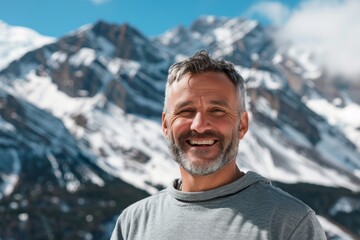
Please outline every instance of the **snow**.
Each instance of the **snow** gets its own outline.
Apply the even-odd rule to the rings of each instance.
[[[176,29],[169,31],[163,34],[159,40],[163,45],[168,45],[172,42],[178,42],[179,38],[178,35],[179,31],[178,29],[180,28],[176,28]]]
[[[165,84],[163,80],[162,82],[160,78],[160,81],[155,81],[143,72],[141,71],[140,70],[137,74],[138,77],[141,78],[142,81],[148,84],[153,86],[154,88],[160,92],[164,92],[165,90]],[[156,67],[159,69],[163,68],[162,67],[161,65]],[[154,72],[158,71],[156,70],[158,69],[154,69]]]
[[[350,103],[346,105],[346,106],[342,108],[334,106],[333,104],[329,102],[325,99],[312,99],[307,101],[307,105],[313,110],[323,116],[333,125],[338,125],[343,127],[350,126],[354,128],[360,128],[360,106],[355,103]]]
[[[323,117],[332,125],[339,128],[353,144],[355,144],[360,151],[360,106],[357,104],[352,102],[348,102],[345,106],[341,108],[336,106],[336,101],[335,104],[331,103],[324,99],[315,98],[313,99],[306,99],[304,100],[307,106],[315,112]]]
[[[256,21],[245,21],[239,22],[239,19],[234,19],[226,20],[221,26],[214,29],[211,34],[202,37],[204,40],[204,46],[208,46],[215,42],[218,46],[213,50],[212,54],[214,58],[220,58],[225,55],[230,54],[234,51],[238,44],[237,42],[254,29],[258,24]]]
[[[231,44],[233,40],[232,35],[232,31],[231,33],[230,29],[222,28],[216,28],[213,32],[215,37],[215,41],[217,41],[225,45],[227,45]]]
[[[190,38],[195,38],[199,37],[198,34],[195,34],[193,33],[181,26],[179,26],[175,28],[168,31],[163,34],[158,38],[157,39],[162,45],[169,46],[170,44],[174,45],[175,44],[180,44],[182,41],[187,40]]]
[[[51,165],[54,172],[54,174],[57,180],[60,187],[64,187],[65,185],[65,183],[62,177],[62,174],[60,170],[59,171],[59,166],[58,162],[57,162],[55,157],[49,152],[47,153],[47,157]]]
[[[50,57],[47,62],[51,67],[55,68],[55,69],[59,67],[61,63],[63,63],[67,58],[68,57],[66,52],[60,51],[55,51]]]
[[[32,70],[28,75],[28,80],[26,81],[21,80],[15,81],[13,86],[16,93],[22,96],[26,96],[28,101],[41,108],[49,110],[54,110],[53,114],[58,117],[63,119],[65,124],[70,122],[72,127],[74,123],[71,116],[80,110],[90,111],[95,102],[100,103],[99,98],[83,98],[71,98],[57,89],[56,85],[54,85],[48,77],[40,77],[35,75]],[[64,135],[66,129],[44,124],[53,122],[42,121],[41,128],[36,125],[36,121],[41,121],[40,119],[33,122],[29,120],[26,124],[38,134],[46,136],[48,131],[51,129],[51,134],[57,136],[52,144],[52,151],[65,151],[70,155],[76,156],[76,151],[71,147],[78,145],[70,138]],[[60,186],[65,187],[68,191],[73,192],[77,191],[81,185],[80,181],[71,171],[69,167],[65,163],[59,164],[55,156],[47,150],[47,157],[52,167],[55,176]],[[83,178],[99,186],[104,186],[105,184],[104,180],[87,167],[84,165],[81,169],[81,174]],[[38,147],[36,142],[29,142],[34,150],[44,151]],[[61,145],[65,149],[59,150],[56,148]],[[36,115],[28,115],[35,118],[42,117]],[[28,105],[27,111],[31,111],[31,107]]]
[[[199,31],[199,33],[196,28],[185,29],[184,27],[178,27],[169,31],[157,38],[157,41],[166,46],[172,45],[176,48],[174,52],[178,54],[192,55],[192,54],[200,49],[206,49],[210,46],[214,46],[211,51],[211,55],[215,58],[220,58],[227,54],[231,54],[239,44],[238,42],[258,26],[257,21],[250,20],[246,21],[240,18],[235,18],[231,19],[223,17],[206,16],[199,18],[200,25],[203,25]],[[205,33],[203,28],[208,28],[213,27],[206,32]]]
[[[285,84],[283,79],[282,79],[276,75],[270,72],[252,68],[248,68],[241,66],[237,65],[235,67],[238,72],[242,74],[241,75],[244,79],[246,83],[247,88],[256,88],[260,86],[264,86],[268,89],[273,90],[281,89],[284,85]]]
[[[80,66],[81,65],[89,66],[96,58],[96,53],[94,49],[86,48],[82,48],[77,53],[70,57],[69,62],[76,67]]]
[[[69,32],[68,33],[67,35],[69,36],[80,35],[80,36],[84,34],[84,33],[88,33],[90,29],[95,25],[92,24],[85,24],[79,27],[79,28]]]
[[[322,74],[321,68],[317,65],[315,63],[312,58],[313,57],[311,53],[309,51],[302,49],[298,47],[290,47],[287,52],[286,54],[292,58],[292,59],[296,59],[297,65],[298,63],[300,67],[299,72],[302,73],[304,78],[306,79],[310,79],[310,80],[319,78]]]
[[[205,16],[201,18],[203,19],[203,20],[209,24],[211,24],[215,23],[216,19],[216,17],[214,16]]]
[[[268,100],[263,97],[259,97],[257,101],[255,102],[256,110],[263,114],[271,119],[275,120],[277,118],[278,114],[278,112],[276,110],[272,109]]]
[[[141,67],[139,63],[135,61],[116,58],[107,59],[103,57],[99,57],[100,62],[101,62],[108,67],[106,68],[114,75],[122,74],[126,74],[131,78],[133,78],[138,72],[140,68]]]
[[[5,154],[6,155],[1,157],[2,161],[1,163],[0,163],[0,167],[2,167],[2,171],[0,173],[0,177],[1,177],[3,181],[0,185],[0,199],[5,196],[10,195],[15,187],[19,179],[19,175],[21,170],[21,164],[17,154],[15,150],[10,150],[6,152],[1,152],[1,154]],[[1,166],[2,165],[4,165],[4,167]]]
[[[60,116],[66,114],[69,110],[74,110],[78,108],[81,103],[75,99],[73,101],[69,101],[69,97],[64,93],[58,90],[57,86],[53,83],[49,77],[40,77],[35,75],[34,70],[27,75],[29,80],[26,84],[22,81],[18,81],[14,82],[14,87],[17,91],[22,93],[26,97],[28,101],[41,108],[46,109],[53,108],[55,116]]]
[[[270,179],[286,183],[295,183],[300,182],[317,184],[327,186],[334,186],[345,187],[354,191],[360,191],[360,186],[352,182],[349,177],[338,172],[336,170],[312,161],[294,149],[290,148],[285,142],[279,130],[266,128],[267,127],[252,122],[250,125],[250,130],[245,137],[240,143],[237,161],[242,168],[247,171],[250,170],[255,171]],[[275,153],[274,158],[269,150]],[[268,149],[264,147],[264,145],[268,147]],[[281,159],[287,160],[285,162]]]
[[[107,69],[114,75],[118,74],[119,71],[122,64],[122,60],[118,58],[116,58],[109,61],[104,60],[100,62],[108,62],[107,65]],[[101,59],[103,59],[102,57]]]
[[[342,197],[337,201],[331,209],[330,212],[330,214],[334,216],[335,215],[339,212],[351,213],[352,212],[360,209],[360,201],[349,197]]]
[[[328,237],[329,239],[348,240],[356,240],[348,234],[336,225],[326,218],[321,216],[317,215],[317,217],[319,221],[323,228],[329,236]]]
[[[285,137],[287,137],[290,139],[294,140],[295,143],[303,147],[310,148],[312,147],[310,142],[306,137],[304,134],[293,128],[287,125],[283,125],[285,126],[282,126],[282,129]]]
[[[6,121],[0,116],[0,129],[3,131],[11,132],[15,132],[16,130],[16,128],[10,123]],[[0,104],[0,110],[1,108],[1,102]]]
[[[46,44],[54,42],[55,40],[54,38],[48,37],[43,36],[32,30],[24,27],[12,26],[8,25],[4,22],[0,21],[0,55],[1,59],[0,64],[0,69],[4,68],[11,62],[19,58],[29,51],[40,47]]]
[[[166,185],[170,183],[172,179],[178,176],[177,167],[175,163],[170,158],[167,153],[167,148],[161,130],[160,125],[152,121],[138,118],[132,115],[126,114],[120,109],[113,105],[109,104],[107,113],[102,111],[95,110],[89,118],[91,120],[90,125],[101,121],[108,128],[101,128],[94,134],[89,135],[88,139],[94,151],[101,149],[106,152],[107,157],[103,157],[103,163],[99,162],[103,169],[138,187],[146,190],[151,193],[158,191],[147,183],[150,182],[153,184]],[[150,158],[148,162],[144,163],[137,162],[133,159],[127,158],[125,152],[134,149],[141,152]],[[143,132],[149,133],[144,136]]]
[[[272,60],[274,64],[278,64],[282,62],[283,60],[283,56],[282,55],[277,53],[277,55],[276,53]]]
[[[307,72],[303,73],[304,78],[307,79],[317,79],[321,77],[322,76],[322,72],[320,71],[313,71],[311,72]]]
[[[92,171],[85,165],[82,170],[82,176],[84,176],[86,180],[88,180],[94,184],[99,186],[100,187],[104,187],[105,185],[105,183],[103,179]],[[75,177],[70,171],[69,173],[75,178]]]
[[[179,175],[177,165],[169,156],[166,142],[161,131],[161,126],[157,123],[150,120],[142,119],[132,115],[124,113],[121,109],[106,101],[103,95],[99,94],[91,98],[73,98],[58,90],[57,86],[53,83],[49,77],[45,77],[37,76],[33,70],[26,75],[27,81],[19,80],[14,81],[13,87],[18,94],[26,97],[26,99],[35,105],[50,112],[62,120],[71,133],[79,139],[83,139],[90,144],[90,151],[98,156],[96,164],[109,173],[120,178],[125,181],[150,193],[154,193],[158,190],[152,185],[160,185],[165,186],[169,184],[173,179]],[[66,172],[62,177],[55,157],[49,156],[49,160],[53,167],[55,175],[60,182],[61,177],[66,181],[61,184],[66,186],[69,191],[75,191],[80,187],[80,183],[71,172]],[[150,158],[148,162],[144,163],[140,163],[127,157],[124,152],[132,150],[144,154]],[[83,173],[83,177],[100,186],[104,185],[103,180],[94,173],[85,169]],[[73,117],[82,114],[87,120],[86,129],[75,124]],[[152,107],[147,99],[136,98]],[[125,63],[137,67],[132,61]]]
[[[316,145],[316,147],[320,153],[321,154],[338,166],[340,168],[347,170],[351,172],[354,170],[360,169],[359,154],[353,154],[353,152],[352,151],[348,151],[349,149],[342,145],[341,144],[337,139],[330,135],[324,135],[323,133],[321,141]]]

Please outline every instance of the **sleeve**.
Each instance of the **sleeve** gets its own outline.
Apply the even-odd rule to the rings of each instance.
[[[310,211],[303,219],[298,225],[292,233],[289,238],[289,240],[301,240],[305,239],[310,240],[326,240],[325,232],[324,231],[314,212]]]
[[[110,240],[124,240],[122,233],[120,221],[120,216],[117,221],[111,236]]]

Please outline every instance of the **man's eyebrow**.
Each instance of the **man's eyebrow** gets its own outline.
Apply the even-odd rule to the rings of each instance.
[[[187,100],[189,101],[184,101],[177,104],[176,104],[174,109],[177,110],[177,109],[181,109],[182,108],[190,105],[193,104],[193,101]]]
[[[222,100],[212,100],[211,99],[210,104],[215,105],[226,107],[230,107],[229,105],[226,101]]]

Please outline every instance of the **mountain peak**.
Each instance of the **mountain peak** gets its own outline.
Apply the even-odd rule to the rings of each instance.
[[[115,38],[120,38],[131,35],[134,35],[140,38],[146,38],[144,35],[135,28],[129,24],[127,23],[117,24],[113,23],[109,23],[103,20],[100,20],[94,24],[91,30],[96,34],[98,35],[105,36],[114,41],[117,39]]]
[[[105,39],[115,47],[115,55],[122,59],[130,59],[138,61],[154,62],[159,62],[164,60],[164,56],[160,55],[161,50],[157,49],[157,48],[148,38],[135,28],[127,23],[119,24],[115,24],[109,23],[102,20],[96,22],[90,30],[94,34],[96,38],[101,37]]]
[[[31,29],[23,27],[17,26],[12,26],[0,20],[0,56],[1,60],[0,65],[0,69],[4,68],[11,62],[21,57],[27,52],[52,42],[56,40],[51,37],[44,36]]]
[[[221,27],[221,28],[226,27],[226,25],[230,22],[232,26],[233,25],[238,25],[244,22],[251,22],[251,20],[247,20],[243,18],[239,17],[237,18],[233,18],[214,16],[202,16],[193,22],[190,28],[191,31],[202,33],[208,32],[209,30],[214,29]]]

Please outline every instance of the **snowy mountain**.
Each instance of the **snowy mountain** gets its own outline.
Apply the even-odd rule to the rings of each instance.
[[[233,61],[247,82],[250,119],[250,131],[240,145],[238,163],[243,170],[252,170],[272,179],[275,184],[303,200],[321,214],[323,225],[352,230],[350,234],[360,235],[360,148],[359,144],[360,128],[356,113],[360,102],[352,92],[356,86],[343,85],[340,90],[334,85],[331,90],[321,88],[327,75],[311,61],[309,53],[288,47],[278,47],[269,30],[256,22],[238,18],[201,17],[189,28],[177,27],[151,40],[128,24],[116,25],[100,21],[92,25],[88,25],[42,47],[29,51],[0,72],[0,152],[3,159],[0,163],[0,213],[13,223],[13,228],[5,230],[5,226],[0,226],[0,237],[20,238],[44,228],[48,230],[33,238],[54,238],[107,239],[118,213],[131,202],[153,193],[169,184],[178,174],[177,166],[169,156],[166,143],[161,131],[160,120],[167,69],[174,61],[190,55],[200,49],[207,49],[215,57],[220,57]],[[57,213],[63,224],[56,224],[53,218]],[[327,229],[330,238],[341,233]],[[77,230],[70,227],[78,221],[82,222]],[[355,112],[352,118],[346,117],[346,112]],[[70,220],[73,214],[79,216],[78,220]],[[57,209],[56,214],[50,213],[52,208]]]
[[[45,37],[30,29],[23,27],[14,26],[10,26],[4,22],[0,20],[0,56],[1,60],[0,65],[0,69],[4,68],[12,61],[17,59],[27,52],[34,49],[42,46],[51,42],[55,41],[56,39],[49,37]]]

